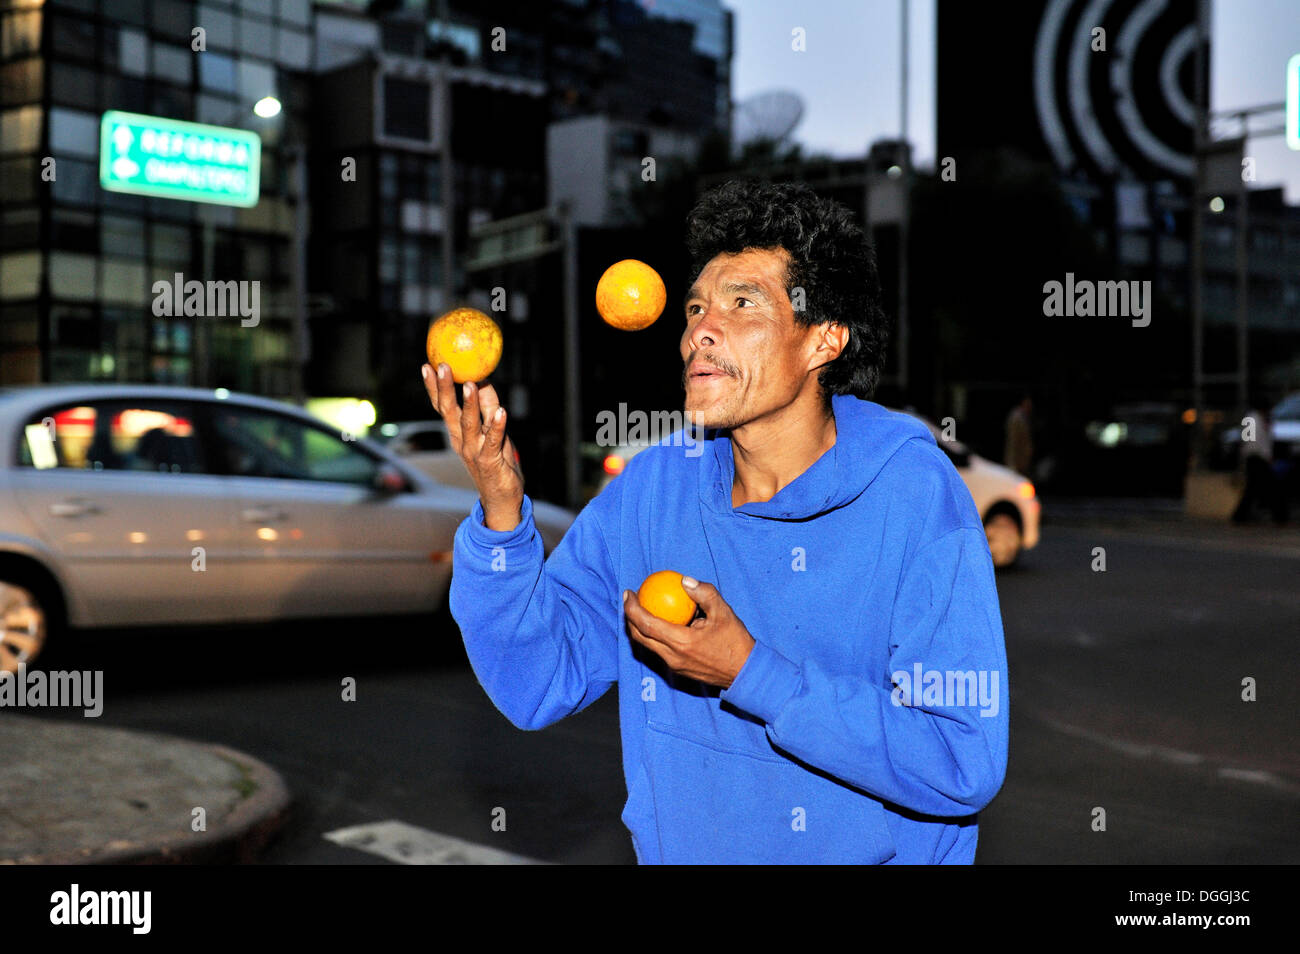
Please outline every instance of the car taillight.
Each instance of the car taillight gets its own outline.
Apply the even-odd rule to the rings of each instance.
[[[1024,481],[1018,485],[1018,494],[1023,499],[1029,500],[1035,498],[1035,489],[1032,483],[1028,481]]]
[[[603,461],[603,469],[605,473],[611,476],[616,476],[621,473],[625,465],[625,460],[617,455],[607,455]]]

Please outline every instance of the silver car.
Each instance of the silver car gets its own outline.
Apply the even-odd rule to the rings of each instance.
[[[453,534],[478,499],[472,490],[440,484],[372,441],[344,434],[296,407],[248,395],[180,387],[84,384],[0,389],[0,672],[34,661],[47,641],[65,626],[81,629],[143,625],[273,621],[280,619],[438,612],[449,587]],[[535,501],[534,512],[547,554],[557,545],[575,516],[571,511]]]

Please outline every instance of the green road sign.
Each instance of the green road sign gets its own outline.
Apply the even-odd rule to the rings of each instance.
[[[250,208],[258,203],[261,139],[256,133],[239,129],[206,125],[117,111],[107,111],[102,115],[100,138],[100,182],[104,190]]]
[[[1288,62],[1286,74],[1287,79],[1286,108],[1286,138],[1289,148],[1293,150],[1300,150],[1300,53],[1296,53]]]

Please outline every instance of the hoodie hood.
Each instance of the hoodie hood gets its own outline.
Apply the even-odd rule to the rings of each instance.
[[[731,502],[735,470],[729,430],[717,431],[705,444],[700,472],[700,497],[705,507],[714,513],[780,520],[805,520],[849,504],[869,486],[886,462],[908,441],[917,439],[936,444],[925,424],[903,413],[890,411],[876,403],[850,395],[832,395],[832,411],[836,424],[836,443],[798,477],[766,502],[751,502],[734,509]]]

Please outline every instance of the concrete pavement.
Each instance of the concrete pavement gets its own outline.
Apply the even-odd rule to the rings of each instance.
[[[0,864],[89,864],[232,863],[252,861],[285,819],[291,800],[279,773],[252,757],[222,746],[195,743],[165,735],[97,726],[93,720],[55,721],[2,711],[0,721]]]

